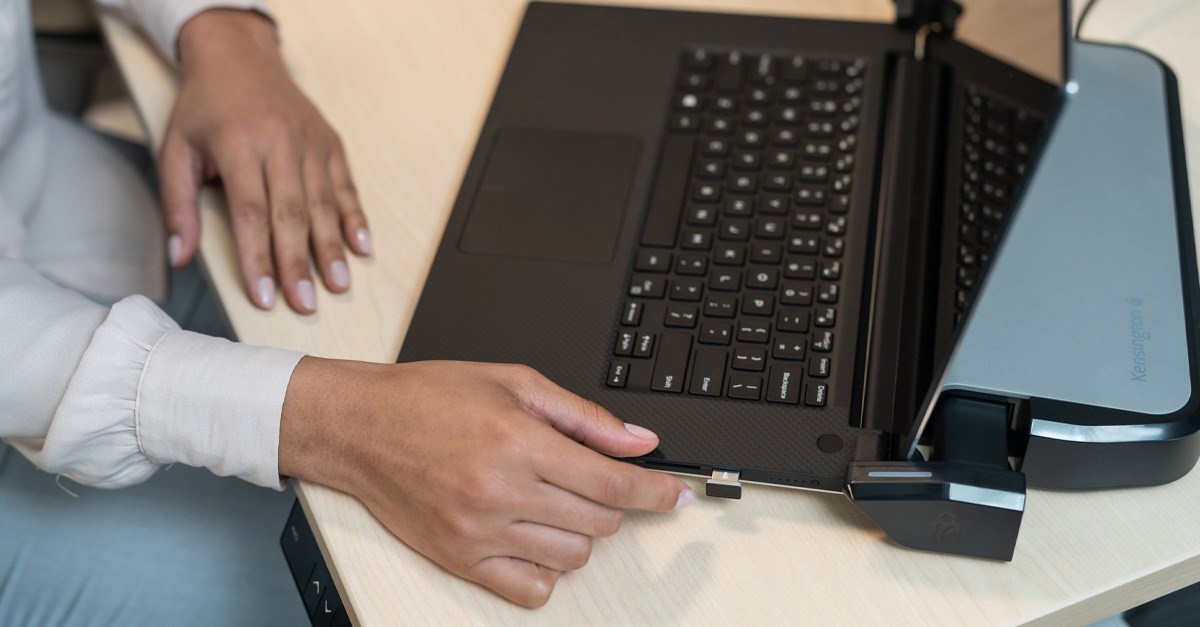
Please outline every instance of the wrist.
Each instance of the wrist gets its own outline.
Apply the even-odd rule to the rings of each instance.
[[[238,9],[208,9],[189,19],[180,29],[177,41],[178,57],[184,70],[210,64],[218,66],[240,58],[243,62],[247,53],[274,60],[281,60],[274,23],[264,15],[255,11]]]
[[[279,451],[279,471],[281,475],[316,482],[347,492],[353,492],[362,475],[362,455],[359,445],[364,422],[371,417],[365,401],[371,397],[369,388],[377,366],[359,362],[333,360],[306,356],[297,365],[288,384],[280,420]]]

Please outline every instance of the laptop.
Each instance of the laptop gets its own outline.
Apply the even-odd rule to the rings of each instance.
[[[907,458],[911,431],[940,364],[953,347],[960,323],[1057,110],[1067,79],[1068,7],[1056,0],[966,0],[956,3],[899,3],[896,23],[866,23],[543,3],[528,6],[398,360],[448,359],[528,364],[566,388],[661,436],[659,449],[633,462],[651,469],[711,477],[709,494],[737,497],[741,481],[841,493],[851,462]]]

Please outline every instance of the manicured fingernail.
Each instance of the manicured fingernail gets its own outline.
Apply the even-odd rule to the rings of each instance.
[[[652,439],[658,437],[655,433],[643,427],[633,424],[625,423],[625,428],[632,434],[638,437]]]
[[[330,265],[329,279],[333,286],[340,289],[347,289],[350,285],[350,277],[347,265],[343,260],[335,260]]]
[[[360,253],[368,255],[372,253],[373,249],[373,243],[368,229],[364,227],[356,230],[354,235],[357,244],[357,248]]]
[[[305,279],[297,282],[296,287],[296,292],[301,308],[309,312],[316,310],[316,297],[314,285],[310,280]]]
[[[676,503],[674,509],[678,510],[686,507],[694,502],[696,497],[694,491],[689,488],[682,491],[679,495]]]
[[[178,266],[180,263],[182,255],[182,241],[179,235],[171,235],[168,240],[168,249],[169,261],[172,266]]]
[[[264,276],[259,278],[255,287],[255,299],[258,305],[265,309],[271,309],[275,306],[276,292],[275,281],[270,277]]]

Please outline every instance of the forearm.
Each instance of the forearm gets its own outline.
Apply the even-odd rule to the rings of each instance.
[[[219,474],[238,476],[264,486],[279,486],[277,461],[279,417],[288,380],[300,354],[274,349],[251,347],[183,331],[150,301],[137,295],[117,303],[111,311],[50,283],[20,261],[0,260],[0,358],[6,366],[4,377],[0,377],[0,434],[40,467],[90,485],[116,488],[145,480],[162,464],[179,462],[205,467]]]
[[[100,6],[117,12],[126,19],[142,29],[151,39],[164,57],[173,63],[178,59],[179,50],[177,41],[185,24],[207,11],[218,9],[232,9],[262,17],[270,17],[269,8],[264,0],[95,0]]]

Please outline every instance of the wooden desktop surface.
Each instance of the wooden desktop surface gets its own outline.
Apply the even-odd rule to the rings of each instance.
[[[1157,488],[1079,493],[1030,491],[1016,554],[1011,564],[917,552],[892,544],[842,496],[749,485],[741,502],[702,498],[685,511],[663,514],[631,512],[618,536],[597,542],[589,565],[563,577],[547,607],[533,611],[516,607],[480,587],[455,578],[392,537],[355,499],[315,484],[296,483],[352,618],[360,625],[504,623],[817,623],[1081,623],[1092,622],[1200,580],[1200,471]],[[323,356],[390,362],[394,361],[523,11],[523,0],[358,1],[291,0],[274,2],[285,53],[296,79],[343,135],[378,250],[369,260],[351,260],[354,288],[344,297],[321,292],[319,314],[300,317],[281,306],[269,314],[253,309],[242,292],[222,200],[210,189],[203,198],[203,257],[239,336],[246,342],[285,347]],[[1168,62],[1180,78],[1194,205],[1200,207],[1200,84],[1200,4],[1186,0],[1100,0],[1083,31],[1088,37],[1143,46]],[[160,141],[176,86],[170,70],[127,26],[108,18],[104,26],[152,139]],[[891,0],[624,0],[622,4],[889,21],[893,15]]]

